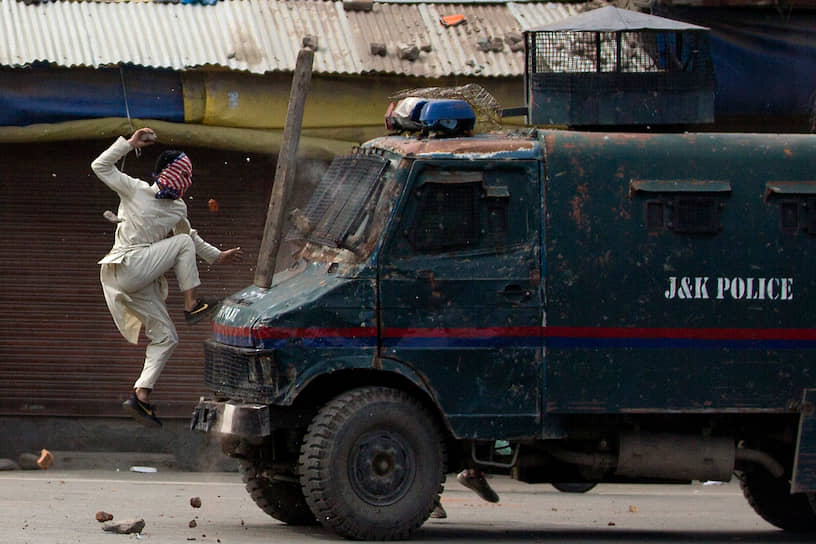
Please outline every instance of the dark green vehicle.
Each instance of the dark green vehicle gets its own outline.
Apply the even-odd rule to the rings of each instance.
[[[376,139],[331,164],[308,207],[295,218],[295,234],[305,241],[300,260],[268,289],[251,286],[227,299],[214,321],[213,338],[206,344],[205,377],[210,394],[202,399],[193,416],[193,428],[221,436],[225,453],[239,459],[248,491],[263,511],[289,524],[318,523],[353,539],[405,539],[425,522],[439,497],[445,473],[472,466],[532,483],[728,481],[735,472],[752,507],[770,523],[789,531],[816,531],[816,320],[813,309],[816,298],[816,137],[806,135],[630,134],[529,131],[475,136],[390,136]],[[493,446],[497,439],[510,443],[500,454]]]

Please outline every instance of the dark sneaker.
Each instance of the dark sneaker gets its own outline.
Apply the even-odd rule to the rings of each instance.
[[[444,508],[442,507],[439,496],[436,496],[434,503],[434,508],[429,516],[432,518],[439,519],[443,519],[447,518],[447,514]]]
[[[211,316],[218,308],[220,304],[220,300],[202,299],[198,299],[194,308],[190,311],[185,311],[184,314],[186,323],[191,325],[199,322]]]
[[[486,480],[484,474],[477,472],[472,472],[465,469],[457,475],[457,480],[464,486],[472,490],[480,496],[484,500],[488,502],[495,503],[499,502],[499,496],[490,486]]]
[[[134,393],[129,399],[125,401],[122,405],[125,410],[131,414],[134,419],[145,426],[154,427],[162,427],[162,422],[155,416],[155,408],[152,404],[141,402]]]

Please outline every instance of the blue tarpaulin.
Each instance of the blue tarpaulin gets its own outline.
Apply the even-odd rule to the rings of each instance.
[[[773,8],[752,9],[683,8],[662,6],[656,11],[658,15],[709,27],[711,31],[711,50],[717,81],[715,104],[715,114],[784,116],[805,115],[811,113],[816,97],[816,16],[811,12],[790,12]]]
[[[89,70],[55,69],[43,66],[23,69],[0,70],[0,126],[23,126],[40,123],[54,123],[73,120],[112,117],[148,118],[176,122],[184,122],[184,102],[180,77],[178,72],[132,68]]]

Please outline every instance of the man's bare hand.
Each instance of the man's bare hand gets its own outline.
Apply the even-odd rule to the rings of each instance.
[[[241,262],[244,255],[242,250],[239,246],[234,248],[222,251],[219,256],[214,260],[215,264],[221,264],[234,263]]]
[[[156,134],[151,128],[145,127],[135,131],[128,141],[131,146],[137,149],[152,145],[158,140]]]

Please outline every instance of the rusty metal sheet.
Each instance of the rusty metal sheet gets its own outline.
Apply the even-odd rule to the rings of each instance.
[[[498,154],[510,154],[517,158],[535,158],[539,152],[540,146],[537,140],[522,137],[500,136],[492,136],[488,135],[469,138],[427,139],[409,138],[398,136],[393,136],[377,139],[372,145],[407,155],[415,156],[428,155],[449,155],[466,156],[470,155],[481,158],[486,158]]]

